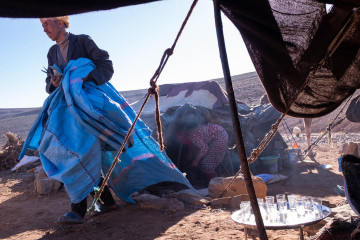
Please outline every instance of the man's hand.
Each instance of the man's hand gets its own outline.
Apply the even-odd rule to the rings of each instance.
[[[62,76],[61,75],[59,76],[52,76],[51,78],[51,82],[53,86],[58,87],[60,85],[60,81]]]

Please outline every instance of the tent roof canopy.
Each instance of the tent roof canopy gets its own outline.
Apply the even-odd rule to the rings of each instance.
[[[100,1],[96,0],[66,0],[60,1],[38,0],[0,0],[0,17],[21,18],[36,18],[43,17],[60,16],[84,13],[94,11],[107,10],[122,7],[153,2],[162,0],[104,0]],[[360,0],[313,0],[313,2],[319,2],[333,4],[341,4],[356,7],[360,7]],[[238,1],[234,0],[232,2],[236,3]]]
[[[152,2],[159,1],[161,0],[104,0],[100,1],[96,0],[64,0],[60,1],[38,0],[0,0],[0,17],[21,18],[34,18],[47,17],[62,16],[83,13],[94,11],[115,9],[116,8]]]
[[[360,76],[360,28],[359,19],[360,11],[354,12],[353,8],[360,6],[360,0],[258,0],[254,1],[220,0],[222,10],[238,29],[244,40],[253,63],[274,107],[281,112],[285,112],[305,82],[309,83],[290,108],[287,114],[296,117],[320,117],[334,110],[348,97],[360,87],[359,74]],[[109,0],[99,1],[93,0],[85,1],[81,0],[61,1],[37,0],[0,0],[0,17],[43,17],[67,15],[109,9],[158,1],[161,0]],[[333,54],[326,59],[326,64],[321,66],[315,73],[311,70],[320,64],[328,52],[329,47],[352,13],[354,16],[354,23]],[[335,4],[330,13],[326,11],[325,3]]]

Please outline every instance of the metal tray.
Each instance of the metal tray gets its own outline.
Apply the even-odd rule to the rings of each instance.
[[[318,222],[327,217],[331,214],[331,212],[330,208],[326,207],[327,206],[322,205],[323,217],[310,221],[300,221],[297,223],[293,224],[275,223],[269,223],[264,221],[264,225],[265,229],[272,230],[289,229],[293,229],[302,228],[306,226],[312,225]],[[256,228],[256,223],[254,222],[242,222],[242,220],[239,216],[240,213],[241,215],[241,210],[236,210],[231,216],[232,220],[240,224],[245,227],[250,228]]]

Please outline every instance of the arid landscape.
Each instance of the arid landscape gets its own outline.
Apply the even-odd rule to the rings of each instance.
[[[13,172],[7,170],[0,172],[0,239],[124,239],[177,239],[245,239],[243,227],[232,221],[230,217],[235,208],[216,208],[205,205],[196,207],[185,203],[184,210],[160,210],[143,208],[140,204],[125,204],[119,200],[116,200],[121,207],[115,211],[98,216],[87,216],[85,224],[80,226],[60,227],[55,224],[56,220],[69,209],[70,202],[64,190],[46,195],[38,195],[34,189],[34,172]],[[280,193],[319,197],[324,198],[329,206],[334,207],[345,202],[344,198],[334,191],[337,185],[343,185],[343,178],[338,169],[337,159],[340,155],[343,143],[351,141],[360,142],[360,124],[351,123],[346,120],[333,130],[333,144],[328,144],[325,137],[313,151],[313,157],[294,164],[291,168],[284,170],[281,174],[289,178],[283,181],[267,185],[267,195],[275,195]],[[35,107],[34,109],[0,109],[0,144],[2,145],[6,142],[5,133],[11,131],[25,138],[40,109]],[[255,105],[259,103],[259,99],[265,92],[255,72],[232,77],[237,99],[249,105]],[[337,113],[337,111],[318,119],[314,119],[312,141],[316,140],[320,132],[324,130]],[[267,231],[268,239],[281,239],[292,240],[299,239],[299,229],[289,230]],[[122,92],[130,103],[143,97],[146,90]],[[285,120],[291,130],[295,126],[303,128],[301,119],[287,117]],[[293,142],[291,136],[287,128],[282,125],[280,132],[290,147]],[[300,149],[304,150],[306,146],[304,132],[297,139]],[[223,79],[216,79],[220,84],[224,86]]]

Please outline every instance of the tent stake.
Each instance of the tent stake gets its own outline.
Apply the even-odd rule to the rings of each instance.
[[[238,113],[230,72],[227,57],[222,25],[220,6],[219,0],[214,0],[214,12],[216,29],[219,49],[225,82],[226,86],[226,90],[228,94],[229,101],[232,117],[233,127],[235,131],[236,144],[237,146],[239,157],[241,162],[241,166],[245,181],[248,194],[250,199],[250,203],[255,216],[255,219],[259,236],[261,240],[268,240],[266,233],[263,221],[261,215],[256,196],[246,155]]]

